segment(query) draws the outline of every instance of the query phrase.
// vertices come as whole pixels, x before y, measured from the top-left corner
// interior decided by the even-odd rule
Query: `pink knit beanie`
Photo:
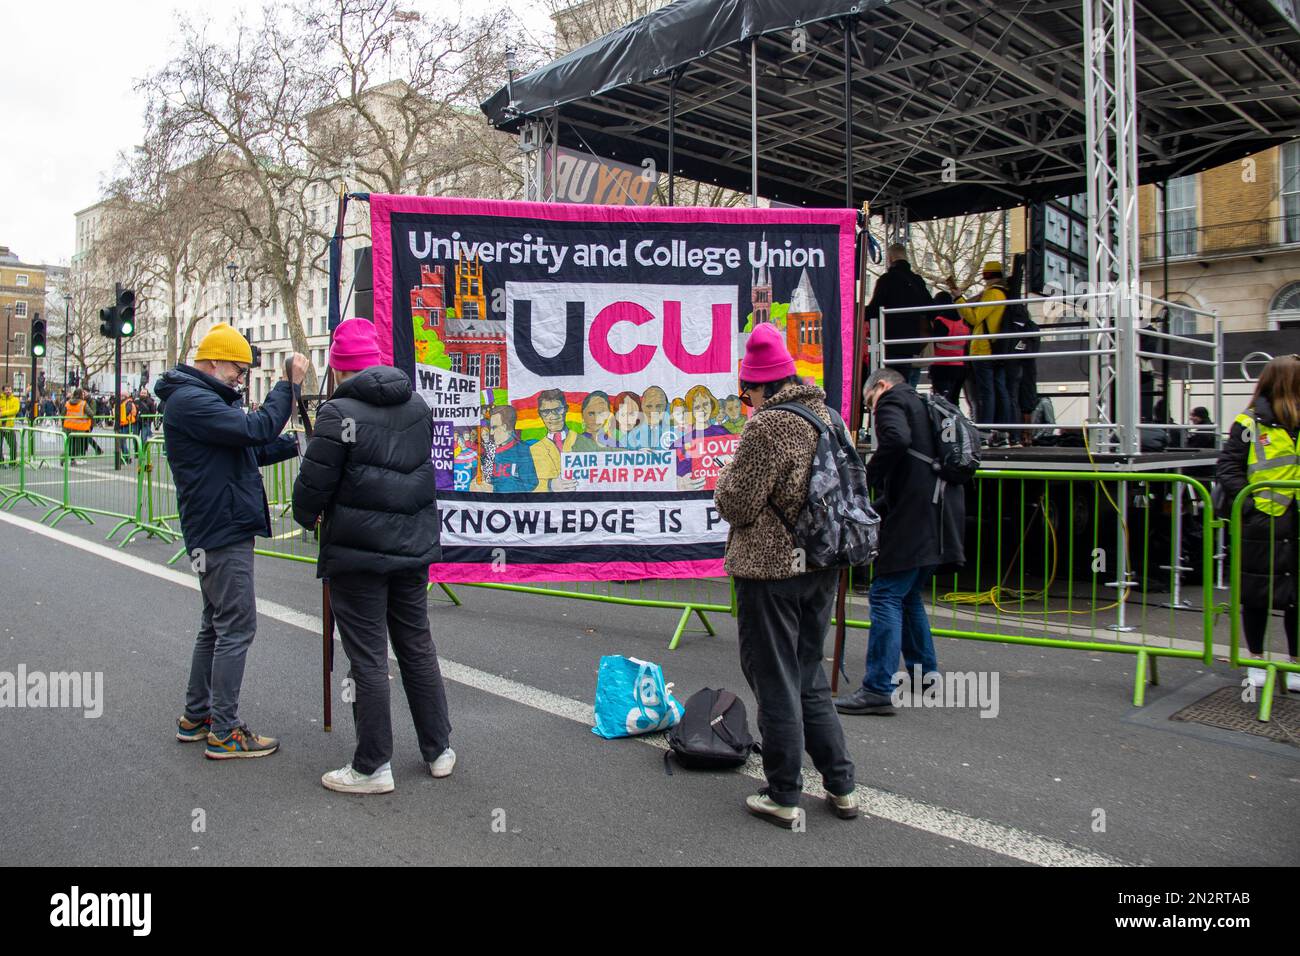
[[[330,367],[338,371],[358,371],[381,363],[381,359],[374,326],[371,321],[361,318],[351,318],[340,323],[336,328],[330,350],[329,361]]]
[[[741,381],[758,384],[781,380],[796,375],[796,364],[786,347],[780,331],[771,323],[761,323],[755,327],[748,339],[744,357],[741,362],[739,376]]]

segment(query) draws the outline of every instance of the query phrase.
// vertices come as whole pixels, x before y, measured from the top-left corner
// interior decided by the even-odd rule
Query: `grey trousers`
[[[247,652],[255,636],[257,616],[255,600],[253,538],[246,541],[189,555],[197,566],[203,603],[200,625],[193,653],[185,710],[188,719],[199,720],[211,715],[213,733],[223,737],[240,724],[238,705]]]
[[[757,700],[763,764],[771,800],[785,806],[797,806],[802,788],[801,774],[802,754],[808,752],[828,791],[839,796],[853,790],[855,773],[823,665],[823,645],[834,606],[838,570],[818,570],[780,581],[735,578],[741,668]]]

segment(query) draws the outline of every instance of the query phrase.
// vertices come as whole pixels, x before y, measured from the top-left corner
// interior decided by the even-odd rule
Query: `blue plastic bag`
[[[601,657],[596,692],[594,734],[610,739],[665,730],[679,722],[684,708],[671,694],[671,685],[666,685],[660,665],[616,654]]]

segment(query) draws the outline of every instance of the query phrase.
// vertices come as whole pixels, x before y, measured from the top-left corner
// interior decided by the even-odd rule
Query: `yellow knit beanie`
[[[194,360],[226,361],[251,365],[253,360],[251,348],[244,336],[228,324],[219,322],[201,339]]]

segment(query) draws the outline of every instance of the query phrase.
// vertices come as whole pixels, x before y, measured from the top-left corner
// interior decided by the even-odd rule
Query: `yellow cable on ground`
[[[1003,587],[1001,582],[986,590],[977,592],[948,592],[939,599],[952,605],[980,606],[992,604],[1000,613],[1034,615],[1089,615],[1116,608],[1127,598],[1130,589],[1127,585],[1117,600],[1105,606],[1087,610],[1032,611],[1003,606],[1004,600],[1020,603],[1046,598],[1055,579],[1058,561],[1058,544],[1054,527],[1050,519],[1050,507],[1045,491],[1039,500],[1052,548],[1050,572],[1042,589],[1030,593]],[[1003,575],[1003,579],[1010,573],[1024,545],[1029,529],[1025,530],[1015,552]],[[1085,450],[1094,473],[1100,474],[1089,446],[1086,426],[1083,431]],[[1101,489],[1118,516],[1120,512],[1119,506],[1102,481]],[[1128,526],[1126,520],[1121,519],[1127,557]]]

